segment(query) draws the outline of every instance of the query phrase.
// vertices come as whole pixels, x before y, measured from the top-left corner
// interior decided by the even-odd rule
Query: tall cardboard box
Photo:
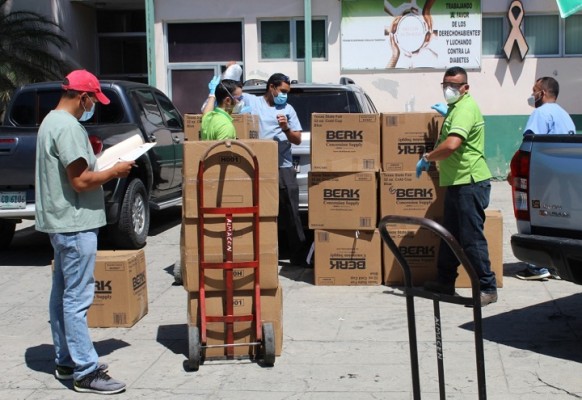
[[[419,217],[424,217],[442,222],[442,218],[444,207],[444,198],[446,189],[439,186],[439,180],[437,171],[428,173],[423,172],[418,179],[414,171],[406,171],[402,172],[380,172],[380,179],[379,187],[380,199],[380,214],[382,217],[388,215],[401,215]]]
[[[204,255],[207,262],[219,263],[225,261],[227,256],[226,250],[228,245],[232,250],[234,262],[242,262],[254,260],[253,222],[251,217],[234,217],[231,238],[226,234],[224,218],[216,217],[206,218],[204,224]],[[278,253],[277,222],[276,217],[266,217],[261,219],[258,229],[259,233],[259,272],[261,289],[274,289],[278,287]],[[182,277],[184,289],[190,292],[195,292],[199,290],[199,254],[198,239],[199,219],[184,218],[181,236]],[[233,281],[235,290],[253,290],[255,273],[253,268],[238,268],[233,270]],[[225,290],[225,270],[205,269],[205,289],[207,292]]]
[[[87,317],[89,327],[131,327],[148,313],[148,305],[146,267],[144,249],[135,250],[97,251],[94,275],[95,279],[95,293],[93,303],[88,311]]]
[[[309,172],[308,179],[309,229],[374,230],[377,222],[377,178],[375,172]]]
[[[313,113],[311,127],[311,171],[318,172],[342,172],[365,171],[376,171],[380,169],[380,114],[322,113]]]
[[[282,351],[283,337],[283,298],[282,287],[275,289],[261,290],[260,300],[261,304],[261,321],[273,323],[275,342],[275,355],[280,356]],[[205,307],[207,316],[224,316],[226,297],[224,292],[207,292]],[[234,315],[247,315],[253,313],[253,296],[252,291],[240,291],[235,293],[233,300]],[[250,322],[234,322],[234,343],[250,343],[256,341],[254,323]],[[225,323],[207,323],[207,345],[217,345],[226,344]],[[200,327],[199,317],[200,313],[199,293],[192,292],[188,294],[188,325]],[[256,346],[237,346],[233,348],[235,356],[251,356],[256,354]],[[209,348],[205,350],[206,358],[222,358],[226,356],[226,348]]]
[[[233,142],[230,148],[220,145],[213,149],[205,158],[205,169],[203,180],[204,206],[209,207],[247,207],[253,205],[253,183],[255,171],[252,157],[244,148],[237,145]],[[249,147],[257,157],[259,168],[259,216],[264,217],[277,216],[279,211],[278,162],[278,147],[276,141],[248,139],[239,141]],[[183,195],[183,215],[187,218],[198,218],[198,172],[200,159],[211,146],[215,145],[217,141],[184,142]]]
[[[315,260],[314,267],[315,285],[329,285],[333,286],[346,285],[354,286],[361,285],[381,285],[381,238],[378,230],[370,231],[336,230],[316,230],[314,234],[315,244]]]
[[[432,113],[385,113],[381,114],[382,148],[381,154],[383,171],[414,171],[417,163],[422,155],[433,150],[442,126],[444,119],[440,114]],[[430,168],[436,168],[434,162]]]
[[[416,226],[410,225],[395,225],[388,225],[388,230],[395,243],[411,268],[414,286],[421,286],[426,280],[435,280],[437,276],[437,263],[441,238],[427,229],[420,229]],[[501,212],[497,210],[485,210],[486,216],[484,231],[487,240],[492,270],[496,273],[497,288],[503,288],[503,244],[502,240],[503,232],[503,224]],[[404,278],[401,267],[386,244],[383,243],[383,283],[389,285],[404,285]],[[459,266],[458,271],[459,275],[455,283],[457,288],[471,288],[470,280],[463,267]]]
[[[237,139],[258,139],[259,131],[259,122],[258,115],[248,114],[233,114],[232,117]],[[188,141],[201,141],[201,132],[202,114],[184,114],[185,133],[185,139]]]
[[[202,114],[184,114],[184,123],[185,127],[184,131],[185,141],[199,141],[201,136],[201,126]]]

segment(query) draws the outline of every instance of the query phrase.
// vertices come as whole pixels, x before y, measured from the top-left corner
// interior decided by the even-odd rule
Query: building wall
[[[8,11],[12,10],[16,11],[21,10],[31,11],[48,17],[60,25],[71,44],[70,49],[54,49],[76,68],[85,68],[92,71],[97,71],[98,63],[98,53],[96,31],[95,10],[87,6],[66,0],[9,0],[5,6]]]
[[[485,117],[487,129],[486,152],[489,165],[494,175],[500,179],[506,176],[511,157],[521,142],[523,128],[532,109],[527,104],[535,78],[543,76],[553,76],[561,83],[560,104],[578,121],[582,121],[582,102],[577,98],[582,89],[582,79],[579,75],[580,57],[548,58],[527,57],[524,61],[514,58],[508,61],[504,58],[483,56],[480,70],[469,71],[470,91],[479,104]],[[279,17],[299,17],[304,15],[304,1],[270,0],[267,8],[263,0],[253,0],[233,2],[229,0],[216,0],[209,2],[182,0],[156,1],[155,17],[156,26],[157,82],[160,87],[167,89],[167,70],[164,32],[167,23],[200,21],[201,22],[239,20],[244,14],[244,55],[245,79],[265,79],[275,72],[282,72],[295,79],[304,80],[304,64],[300,62],[259,62],[258,32],[256,22],[258,18]],[[325,16],[328,21],[328,59],[324,61],[314,60],[312,66],[312,81],[338,83],[341,76],[348,76],[365,89],[381,112],[403,112],[407,111],[430,112],[430,105],[444,101],[440,84],[444,71],[342,71],[340,64],[340,42],[341,2],[337,0],[312,0],[312,17]],[[526,14],[547,13],[558,14],[555,1],[541,0],[529,0],[523,3]],[[506,15],[511,0],[482,0],[482,13],[487,14]],[[578,129],[582,130],[582,124],[578,124]]]

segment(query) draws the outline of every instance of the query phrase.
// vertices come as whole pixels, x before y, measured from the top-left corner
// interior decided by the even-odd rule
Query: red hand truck
[[[234,359],[234,346],[253,346],[257,349],[254,353],[257,359],[262,356],[263,364],[267,366],[273,366],[275,361],[275,339],[273,323],[261,321],[259,225],[259,164],[256,156],[250,147],[241,141],[224,140],[210,146],[201,157],[197,176],[198,204],[198,238],[199,260],[199,326],[188,325],[189,352],[188,367],[196,372],[205,359],[205,349],[214,347],[225,348],[227,359]],[[205,162],[212,150],[220,146],[225,146],[229,151],[233,145],[240,146],[249,154],[253,161],[253,171],[252,184],[253,202],[252,206],[236,207],[205,207],[204,202],[204,184]],[[226,239],[225,252],[226,256],[224,262],[207,262],[205,256],[205,246],[204,223],[206,215],[223,215],[225,219],[225,231]],[[233,269],[249,268],[254,270],[254,282],[252,314],[234,315],[234,294]],[[254,256],[252,261],[234,262],[234,216],[239,215],[248,215],[252,213],[253,225],[253,246]],[[223,315],[207,315],[206,308],[205,273],[206,269],[217,269],[224,270],[225,280],[225,311]],[[255,342],[247,343],[234,343],[234,323],[252,321],[255,332]],[[225,323],[225,344],[207,345],[207,323]]]
[[[486,389],[483,338],[482,333],[482,318],[479,281],[477,274],[462,248],[450,232],[434,221],[425,218],[391,215],[383,217],[378,226],[382,239],[387,245],[402,268],[404,276],[404,291],[406,298],[413,391],[414,400],[421,400],[419,369],[414,304],[414,296],[433,300],[435,326],[437,361],[440,399],[445,400],[444,358],[442,348],[442,333],[439,301],[469,306],[473,308],[474,330],[476,359],[478,392],[479,400],[486,400]],[[471,282],[472,297],[465,297],[436,293],[412,286],[412,277],[410,267],[388,232],[387,225],[391,223],[410,225],[416,225],[429,230],[438,235],[451,249],[467,272]]]

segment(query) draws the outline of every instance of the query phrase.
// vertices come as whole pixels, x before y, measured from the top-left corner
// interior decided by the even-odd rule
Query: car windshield
[[[293,106],[297,113],[303,130],[311,130],[311,114],[315,112],[318,113],[355,113],[362,112],[358,105],[353,92],[347,91],[297,90],[292,90],[288,96],[288,102]]]

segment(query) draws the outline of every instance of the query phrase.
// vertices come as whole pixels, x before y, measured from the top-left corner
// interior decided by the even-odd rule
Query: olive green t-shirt
[[[219,140],[236,139],[236,133],[235,128],[232,122],[233,120],[231,116],[227,112],[220,108],[216,107],[213,111],[205,114],[202,119],[201,128],[201,136],[202,140]]]
[[[440,186],[447,186],[465,184],[482,181],[493,177],[487,165],[484,153],[485,133],[485,123],[478,106],[470,94],[466,93],[458,102],[450,106],[441,131],[437,145],[446,140],[449,135],[453,133],[463,138],[461,146],[447,158],[439,162]]]
[[[97,228],[106,224],[106,218],[104,206],[104,196],[102,186],[94,190],[79,193],[74,190],[67,177],[66,167],[74,161],[80,158],[85,159],[91,171],[95,168],[96,158],[94,154],[85,129],[74,116],[64,110],[53,110],[45,118],[39,128],[37,142],[35,182],[35,222],[37,230],[48,233],[62,233],[77,232]]]

